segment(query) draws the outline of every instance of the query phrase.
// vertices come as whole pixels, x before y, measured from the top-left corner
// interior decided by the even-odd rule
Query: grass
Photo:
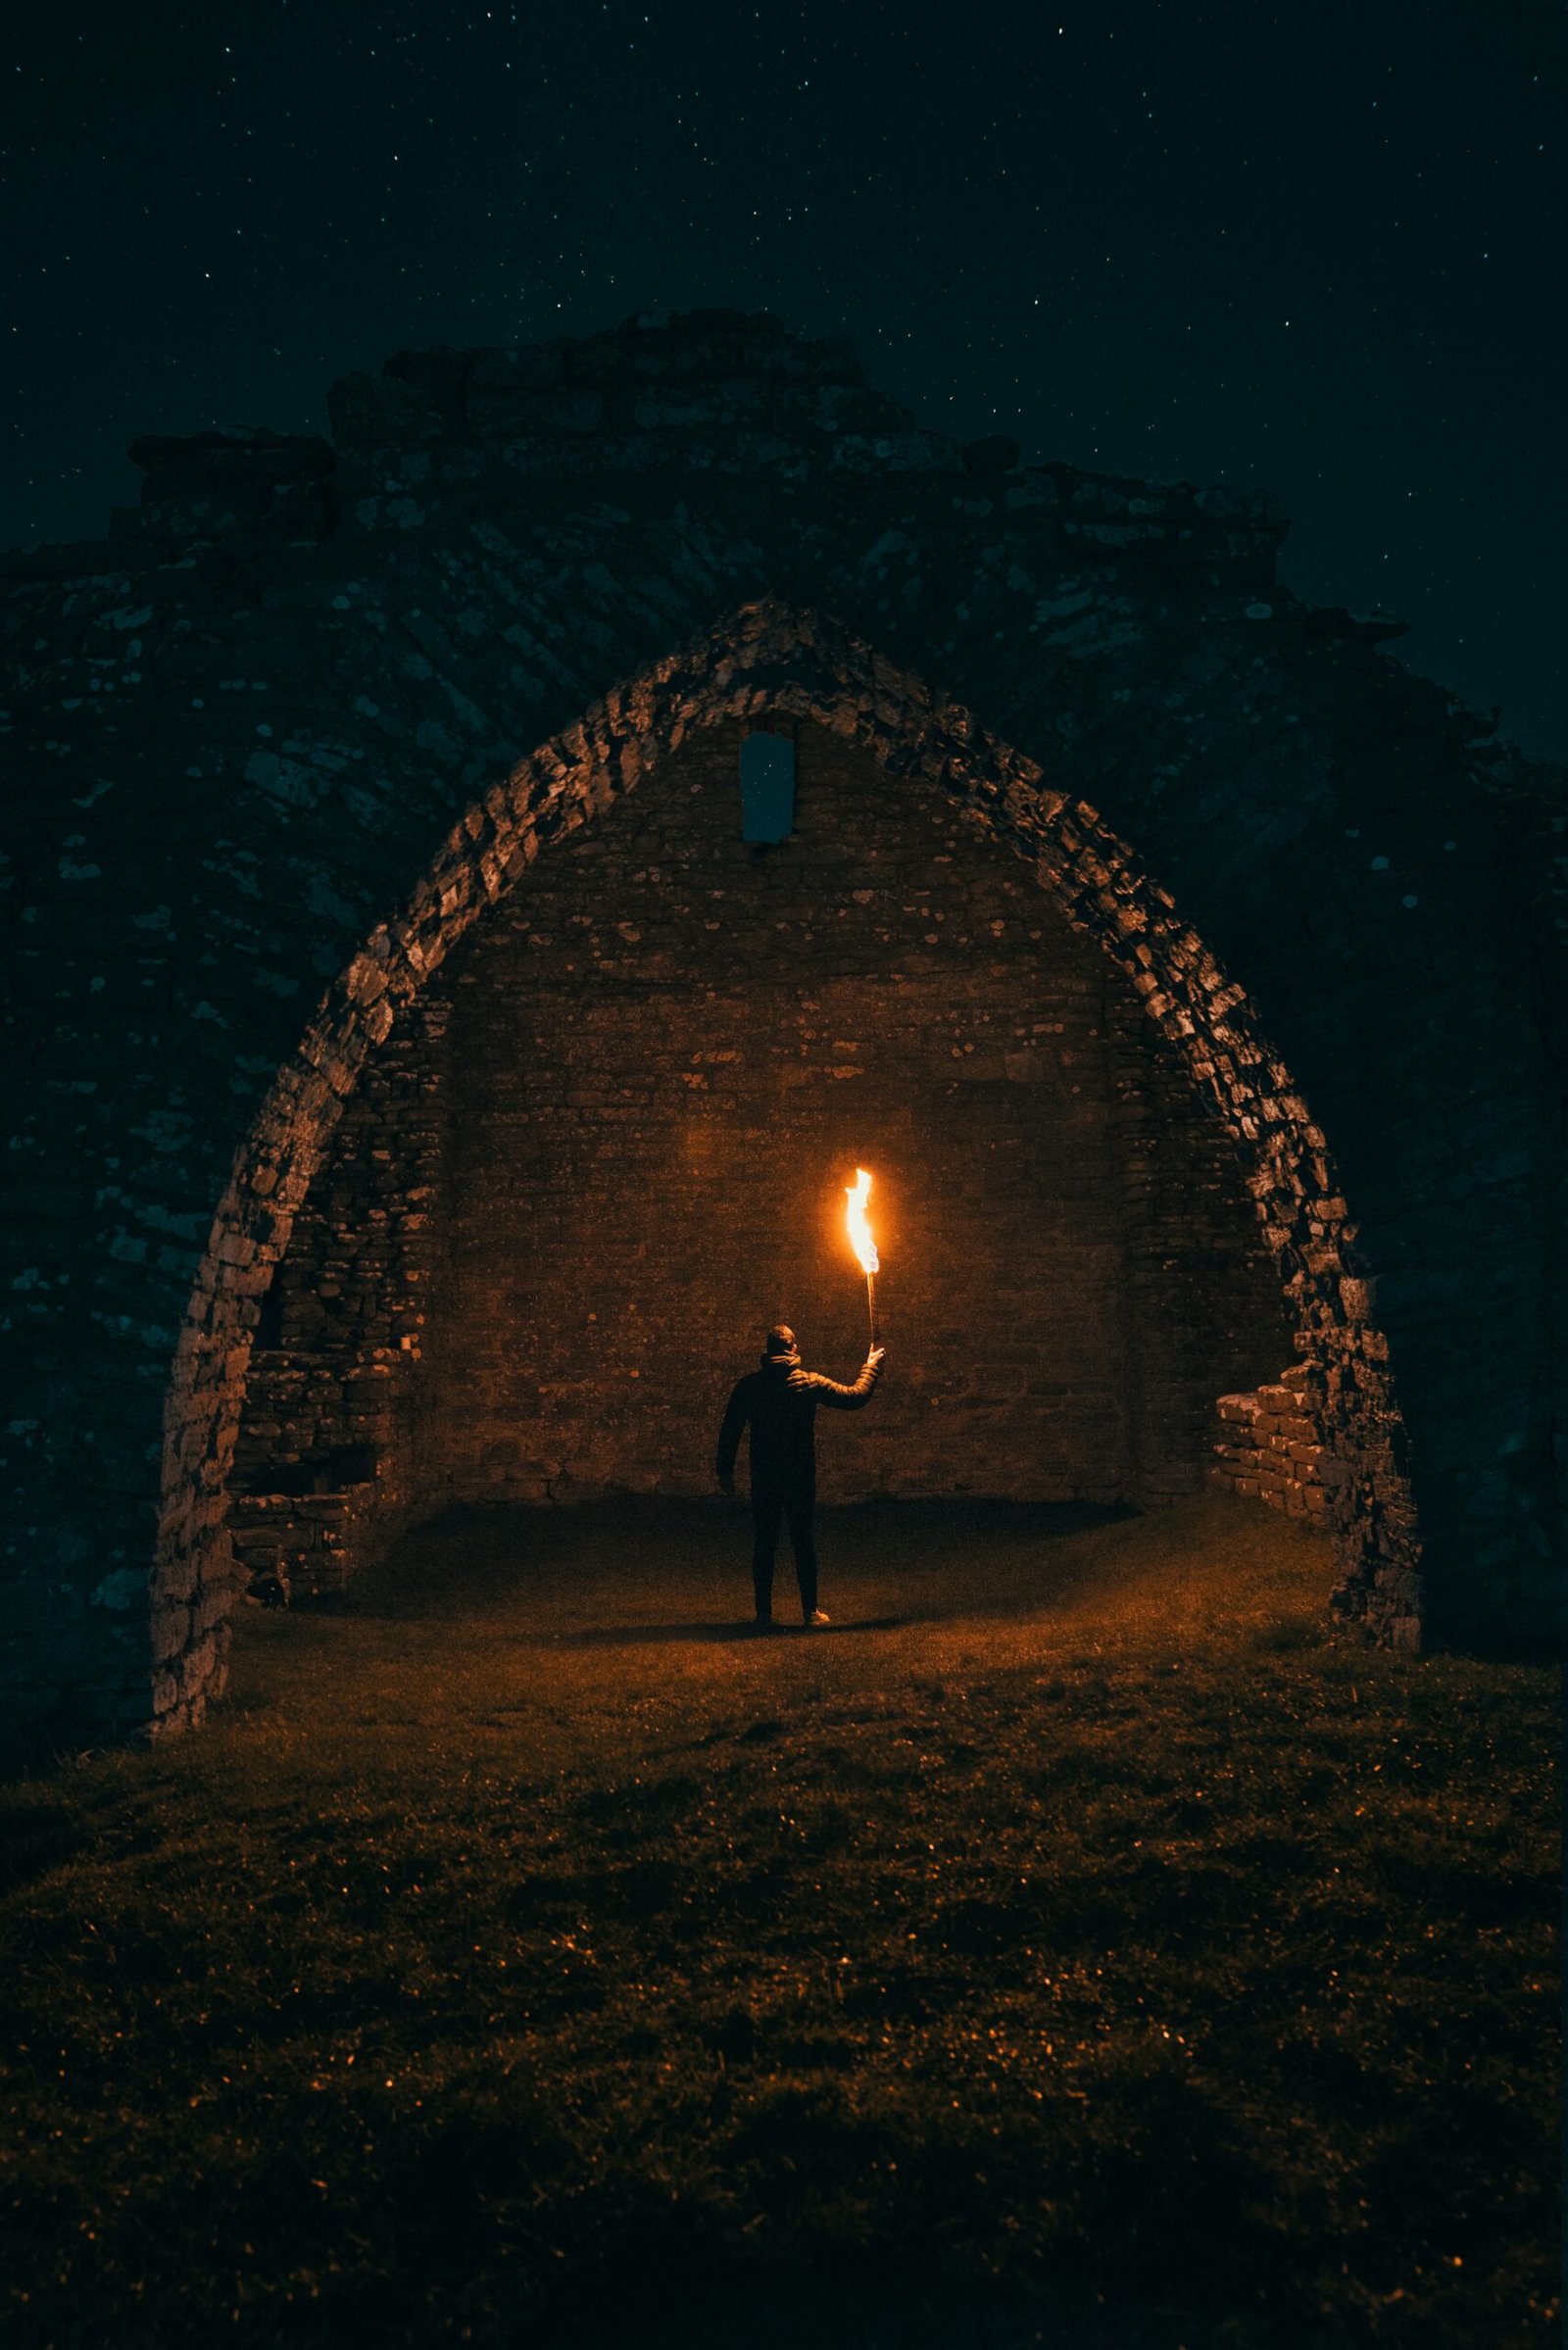
[[[1140,1520],[1018,1508],[865,1507],[825,1527],[825,1634],[747,1638],[744,1524],[717,1505],[456,1520],[417,1536],[341,1609],[247,1620],[231,1698],[205,1734],[150,1751],[109,1754],[0,1790],[10,1877],[0,1920],[0,2308],[24,2345],[651,2343],[910,2350],[954,2342],[1080,2350],[1272,2350],[1360,2343],[1512,2350],[1552,2332],[1556,1677],[1541,1667],[1376,1655],[1324,1641],[1322,1542],[1261,1511],[1216,1498]]]

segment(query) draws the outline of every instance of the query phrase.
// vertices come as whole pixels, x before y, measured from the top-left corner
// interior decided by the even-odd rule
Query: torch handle
[[[867,1272],[866,1279],[870,1339],[871,1346],[878,1344],[879,1336],[877,1323],[875,1294],[875,1277],[873,1273]]]

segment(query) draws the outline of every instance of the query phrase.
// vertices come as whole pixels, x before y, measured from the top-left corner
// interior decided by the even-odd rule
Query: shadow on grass
[[[750,1516],[744,1500],[630,1497],[547,1509],[465,1506],[418,1526],[338,1598],[310,1602],[311,1612],[397,1620],[482,1613],[525,1601],[581,1606],[629,1584],[700,1577],[719,1594],[749,1589]],[[1093,1570],[1074,1550],[1079,1540],[1140,1517],[1131,1507],[957,1499],[933,1501],[868,1500],[817,1512],[825,1575],[898,1584],[949,1578],[957,1567],[964,1612],[1007,1614],[1072,1596]],[[609,1626],[572,1635],[581,1644],[729,1640],[753,1636],[725,1612],[714,1620]],[[854,1628],[887,1630],[955,1610],[943,1604],[886,1615],[854,1614]],[[1039,1577],[1020,1590],[1019,1569],[1034,1563]]]
[[[693,1644],[756,1643],[767,1638],[806,1638],[806,1627],[777,1621],[764,1636],[750,1618],[736,1622],[710,1622],[699,1620],[667,1623],[608,1625],[553,1636],[550,1644],[585,1648]],[[812,1641],[830,1640],[849,1635],[904,1629],[918,1620],[911,1615],[836,1620],[824,1627],[811,1628]]]
[[[539,2313],[544,2339],[557,2350],[598,2350],[607,2341],[634,2341],[649,2350],[794,2350],[806,2340],[820,2350],[1221,2350],[1216,2328],[1171,2313],[1106,2308],[1092,2295],[1002,2285],[977,2277],[958,2291],[947,2280],[927,2282],[907,2272],[920,2265],[913,2253],[900,2266],[818,2256],[805,2274],[772,2264],[673,2257],[649,2228],[650,2244],[605,2283],[581,2280]],[[514,2333],[476,2331],[472,2338],[486,2350],[515,2343]]]
[[[85,1824],[46,1794],[32,1801],[21,1796],[6,1803],[0,1829],[0,1893],[21,1887],[69,1861],[86,1840]],[[51,1755],[45,1760],[34,1760],[34,1769],[60,1768],[60,1757]]]

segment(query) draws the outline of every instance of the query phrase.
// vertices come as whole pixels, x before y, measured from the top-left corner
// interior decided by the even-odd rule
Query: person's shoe
[[[758,1616],[755,1620],[753,1627],[755,1633],[760,1635],[770,1634],[776,1629],[773,1618],[769,1616]]]
[[[830,1617],[820,1609],[815,1609],[805,1620],[805,1629],[812,1629],[828,1626],[831,1621]]]

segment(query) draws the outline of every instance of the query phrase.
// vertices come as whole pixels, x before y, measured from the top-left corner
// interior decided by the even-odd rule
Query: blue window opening
[[[793,831],[796,763],[794,739],[787,735],[758,730],[743,740],[740,755],[743,831],[745,842],[760,845],[773,845],[788,839]]]

